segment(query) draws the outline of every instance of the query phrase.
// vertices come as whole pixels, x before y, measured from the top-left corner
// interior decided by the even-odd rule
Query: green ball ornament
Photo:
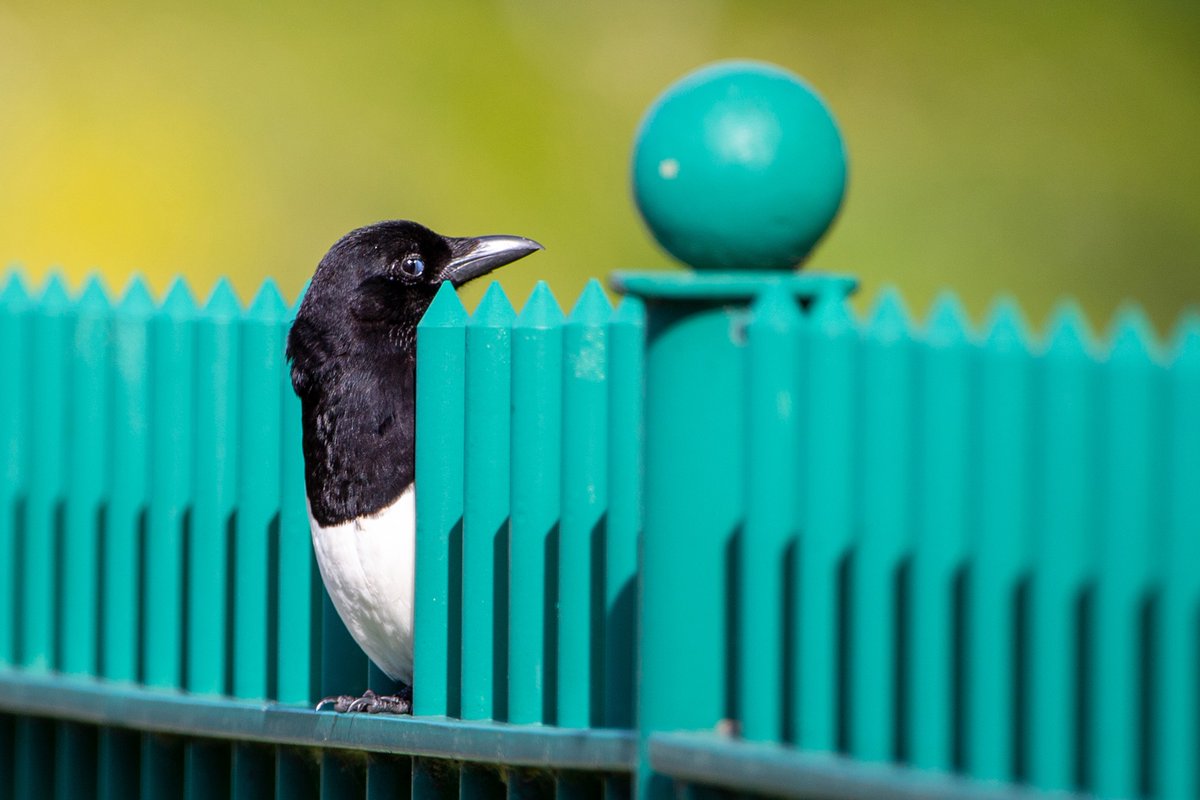
[[[834,220],[844,197],[847,169],[845,147],[835,120],[821,98],[801,78],[777,66],[750,61],[727,61],[701,68],[671,85],[650,107],[637,132],[632,167],[633,190],[639,211],[658,242],[675,257],[698,270],[739,271],[792,269],[803,261]]]

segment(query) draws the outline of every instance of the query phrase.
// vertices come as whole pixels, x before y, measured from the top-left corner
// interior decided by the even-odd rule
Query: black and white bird
[[[319,263],[287,338],[293,388],[301,401],[306,488],[313,545],[322,579],[344,624],[372,661],[389,677],[411,688],[413,676],[413,616],[415,557],[415,394],[417,325],[443,281],[457,286],[542,248],[537,242],[517,236],[445,237],[411,221],[386,221],[354,230],[336,242]],[[410,712],[411,693],[402,689],[396,696],[328,697],[336,710]]]

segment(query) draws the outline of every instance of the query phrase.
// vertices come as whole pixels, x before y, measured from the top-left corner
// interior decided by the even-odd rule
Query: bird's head
[[[543,248],[531,239],[513,236],[447,237],[414,222],[397,220],[378,223],[352,231],[337,241],[320,261],[288,337],[288,356],[292,363],[293,386],[301,396],[326,363],[340,358],[399,357],[415,355],[416,326],[442,283],[448,281],[457,286]]]

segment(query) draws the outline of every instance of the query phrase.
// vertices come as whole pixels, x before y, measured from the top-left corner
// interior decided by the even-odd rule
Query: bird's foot
[[[382,713],[397,714],[412,714],[412,701],[411,688],[403,687],[396,695],[379,695],[368,688],[360,698],[349,695],[338,695],[326,697],[319,701],[315,709],[319,711],[327,705],[331,706],[333,711],[341,713],[351,713],[358,712],[374,714]]]

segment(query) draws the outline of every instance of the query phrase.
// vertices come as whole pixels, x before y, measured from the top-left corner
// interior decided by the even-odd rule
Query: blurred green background
[[[1061,296],[1076,296],[1100,326],[1124,298],[1140,302],[1163,332],[1183,308],[1200,300],[1200,5],[1193,2],[681,2],[513,0],[381,4],[68,2],[0,2],[0,259],[20,262],[34,278],[59,265],[74,284],[96,269],[116,288],[141,271],[160,292],[174,274],[186,275],[202,294],[219,275],[229,275],[244,298],[268,275],[293,299],[328,245],[352,227],[385,218],[412,217],[449,234],[516,233],[538,238],[549,250],[502,272],[515,303],[543,276],[567,303],[587,279],[617,268],[673,268],[645,231],[629,198],[628,163],[636,123],[652,99],[675,78],[715,58],[749,57],[776,62],[805,76],[824,96],[844,129],[851,161],[850,189],[840,219],[811,260],[811,268],[851,272],[864,280],[864,303],[883,284],[896,284],[920,314],[940,288],[956,289],[976,317],[1002,291],[1015,295],[1036,323]]]

